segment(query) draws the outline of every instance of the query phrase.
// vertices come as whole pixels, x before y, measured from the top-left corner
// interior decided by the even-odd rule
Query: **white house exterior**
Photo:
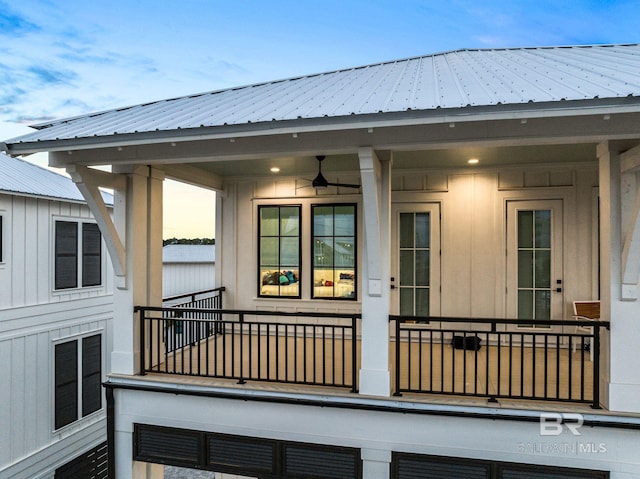
[[[19,479],[78,477],[64,470],[83,461],[87,452],[106,454],[100,446],[106,439],[105,405],[100,385],[109,369],[111,345],[110,331],[113,312],[113,274],[109,259],[88,206],[71,180],[46,169],[0,153],[0,356],[2,363],[0,397],[0,477]],[[62,247],[62,231],[76,235],[76,253]],[[68,268],[75,268],[76,276],[62,274]],[[106,199],[111,209],[112,197],[107,194]],[[75,387],[75,398],[68,400]]]
[[[163,247],[163,276],[162,285],[164,298],[211,289],[215,288],[215,245],[168,244]]]
[[[256,477],[362,477],[368,479],[446,477],[640,477],[640,370],[635,363],[639,334],[640,228],[637,173],[640,163],[640,45],[462,50],[196,95],[36,125],[38,131],[4,143],[12,156],[48,150],[51,165],[67,168],[97,217],[114,264],[114,348],[107,388],[112,472],[117,479],[161,477],[163,463]],[[216,190],[216,285],[223,287],[224,313],[161,311],[162,180],[167,176]],[[600,300],[600,322],[579,322],[572,317],[573,300]],[[115,188],[114,222],[105,212],[96,187]],[[312,187],[320,163],[328,186]],[[112,165],[110,175],[91,168],[95,165]],[[575,333],[578,324],[592,331],[586,337]]]

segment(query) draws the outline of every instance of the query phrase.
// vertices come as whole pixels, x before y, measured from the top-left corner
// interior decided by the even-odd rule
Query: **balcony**
[[[490,402],[501,400],[559,402],[588,405],[599,409],[598,378],[600,374],[600,329],[610,326],[604,321],[541,321],[523,326],[522,321],[484,318],[425,318],[390,316],[390,352],[393,395],[410,396],[411,400],[428,402],[438,398],[457,396],[486,399]],[[171,298],[176,307],[136,307],[140,316],[141,370],[143,375],[208,378],[241,384],[249,382],[265,387],[292,388],[321,388],[321,392],[353,393],[358,391],[358,372],[360,368],[360,314],[295,313],[221,309],[220,289],[200,297]]]

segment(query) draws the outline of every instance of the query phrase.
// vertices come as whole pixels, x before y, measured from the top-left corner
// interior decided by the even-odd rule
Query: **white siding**
[[[163,297],[166,297],[206,290],[215,288],[215,263],[165,263],[163,266]]]
[[[3,310],[0,323],[0,360],[4,366],[0,369],[0,404],[4,404],[0,411],[0,445],[0,477],[32,479],[43,473],[51,474],[54,470],[105,437],[105,409],[101,410],[54,433],[53,371],[54,342],[58,339],[94,331],[103,334],[103,377],[109,369],[111,342],[108,334],[113,313],[112,295],[93,298]]]
[[[438,203],[441,211],[441,316],[506,317],[506,257],[506,201],[511,200],[560,199],[563,203],[564,218],[563,235],[565,244],[563,289],[566,318],[572,300],[590,298],[597,282],[592,266],[597,259],[593,245],[594,229],[593,193],[599,179],[596,162],[587,162],[579,164],[549,165],[479,170],[394,170],[392,200],[394,204]],[[225,218],[237,215],[237,225],[221,225],[222,238],[218,247],[217,267],[221,269],[222,285],[227,288],[225,295],[228,307],[303,310],[344,311],[359,308],[358,303],[309,300],[308,285],[303,286],[303,300],[257,298],[257,239],[256,209],[258,204],[301,204],[303,208],[302,236],[303,280],[309,272],[309,205],[320,201],[361,202],[361,197],[342,190],[329,189],[321,195],[311,196],[311,191],[290,189],[278,199],[277,193],[284,190],[265,180],[254,183],[237,183],[223,200],[223,214]],[[362,234],[358,233],[359,251],[362,251]]]
[[[0,265],[0,310],[38,304],[101,296],[112,292],[112,272],[105,248],[103,246],[103,286],[95,288],[87,288],[64,292],[55,292],[53,285],[53,244],[55,219],[83,220],[91,218],[88,207],[80,204],[0,194],[0,213],[3,217],[3,261]]]

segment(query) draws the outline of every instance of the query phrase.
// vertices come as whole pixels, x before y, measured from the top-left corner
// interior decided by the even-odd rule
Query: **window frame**
[[[102,389],[102,382],[104,378],[105,365],[104,354],[104,330],[100,329],[73,336],[61,338],[53,342],[52,353],[52,372],[51,376],[52,384],[52,432],[58,432],[79,422],[100,413],[104,408],[104,401]],[[59,418],[59,413],[64,405],[58,402],[62,400],[58,395],[61,386],[58,382],[58,371],[64,373],[70,369],[74,370],[75,379],[66,381],[75,383],[75,397],[74,401],[75,407],[74,419]],[[73,345],[70,349],[74,351],[72,359],[74,364],[67,362],[58,362],[58,348],[67,347]],[[84,346],[90,346],[90,341],[95,340],[97,337],[98,352],[93,354],[98,363],[88,362],[91,358]],[[97,374],[97,381],[94,379]],[[96,393],[98,398],[96,403]]]
[[[99,227],[95,221],[83,219],[63,217],[53,217],[52,263],[52,283],[54,292],[64,292],[94,288],[103,288],[105,283],[104,272],[104,259],[105,259],[102,236]],[[58,232],[58,226],[61,222],[70,225],[75,225],[75,252],[59,253]],[[65,256],[75,258],[75,280],[64,283],[64,277],[59,276],[60,265],[58,260]],[[89,260],[96,257],[94,270],[98,273],[87,278],[87,271],[90,271]],[[97,242],[85,247],[91,236],[97,230]]]
[[[355,202],[328,202],[324,203],[312,203],[310,206],[310,227],[309,231],[310,239],[310,283],[311,287],[310,296],[311,300],[353,301],[358,301],[358,204]],[[315,296],[315,255],[314,242],[316,237],[315,232],[315,213],[314,215],[315,208],[322,207],[329,207],[333,208],[334,227],[331,238],[342,237],[335,235],[335,207],[353,207],[353,295],[349,297],[341,296],[335,296],[335,274],[337,270],[334,257],[332,266],[334,282],[334,296]]]
[[[298,299],[302,298],[303,281],[302,246],[303,216],[303,209],[301,204],[262,204],[257,206],[257,224],[258,228],[257,237],[257,296],[260,298],[275,298]],[[282,235],[280,233],[280,210],[283,208],[296,208],[298,211],[298,233],[297,237],[298,243],[298,255],[297,259],[298,265],[298,271],[297,280],[298,286],[297,295],[284,295],[280,293],[281,287],[278,282],[278,294],[263,294],[262,290],[263,284],[263,278],[261,258],[262,233],[261,210],[269,208],[278,208],[278,264],[277,268],[279,272],[283,266],[280,262],[280,248]],[[264,237],[272,237],[270,235]]]

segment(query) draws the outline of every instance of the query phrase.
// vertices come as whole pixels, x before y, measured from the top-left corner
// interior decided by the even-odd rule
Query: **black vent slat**
[[[438,462],[422,460],[402,459],[398,465],[398,479],[438,479],[452,477],[458,477],[468,479],[485,479],[489,477],[488,469],[486,466]]]
[[[200,458],[200,451],[201,435],[196,432],[170,428],[163,428],[148,426],[138,426],[137,431],[137,440],[136,455],[135,459],[144,461],[180,465],[188,464],[193,465],[198,465]]]
[[[235,438],[231,436],[210,436],[208,444],[209,464],[215,466],[225,466],[235,468],[241,468],[256,472],[271,472],[274,467],[275,443],[269,441],[261,442],[256,439],[250,440]]]
[[[107,450],[107,443],[104,442],[79,457],[60,467],[55,472],[55,479],[107,479],[108,475]]]
[[[569,469],[561,470],[558,468],[553,468],[537,467],[533,469],[529,466],[515,466],[509,465],[501,467],[500,476],[503,479],[538,479],[543,476],[546,479],[598,479],[607,477],[604,472],[598,471],[576,470]]]
[[[359,477],[359,450],[324,446],[308,445],[286,444],[284,448],[284,466],[287,477],[297,477],[325,479],[338,479]]]

